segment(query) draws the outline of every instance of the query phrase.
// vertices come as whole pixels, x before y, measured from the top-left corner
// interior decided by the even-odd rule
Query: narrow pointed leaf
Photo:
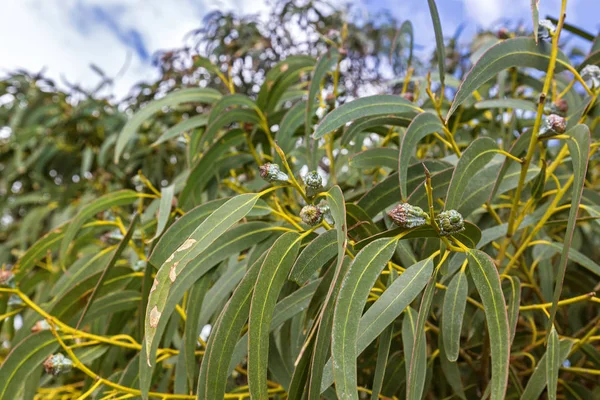
[[[460,270],[450,282],[445,293],[442,316],[442,324],[443,328],[442,335],[447,358],[450,362],[455,362],[458,358],[460,347],[460,339],[464,315],[468,293],[468,284],[466,274]]]
[[[434,0],[428,0],[428,4],[433,24],[436,42],[436,48],[440,80],[443,86],[445,81],[445,47],[442,29],[439,15],[436,4]]]
[[[493,262],[487,254],[479,250],[469,250],[467,254],[471,276],[480,295],[484,307],[490,340],[492,364],[491,373],[491,400],[500,400],[504,399],[507,386],[508,376],[510,334],[505,300],[503,295],[497,270]]]
[[[131,204],[141,196],[137,192],[130,190],[121,190],[115,192],[109,193],[99,198],[82,208],[76,216],[67,227],[64,233],[60,246],[60,263],[64,265],[70,245],[74,240],[79,230],[86,221],[99,212],[104,211],[112,207]]]
[[[185,103],[194,102],[199,103],[212,104],[221,98],[221,94],[217,90],[208,88],[191,88],[189,89],[182,89],[169,94],[163,98],[151,102],[139,111],[128,121],[119,134],[115,149],[114,162],[118,163],[127,143],[131,140],[136,133],[143,122],[165,107],[173,107]]]
[[[459,208],[469,182],[476,173],[484,168],[491,160],[497,152],[498,148],[494,140],[490,138],[478,138],[463,152],[457,165],[454,171],[446,197],[445,208],[449,210]]]
[[[557,389],[560,364],[561,366],[559,339],[556,329],[552,326],[547,345],[546,358],[546,368],[547,392],[549,400],[556,400],[557,396]]]
[[[281,236],[274,244],[266,256],[259,272],[252,297],[249,317],[248,332],[248,382],[252,398],[268,398],[267,389],[267,368],[269,349],[269,329],[278,297],[299,250],[300,244],[300,237],[297,233],[288,232]]]
[[[544,354],[541,359],[537,363],[537,365],[532,375],[531,375],[523,393],[520,399],[523,400],[539,400],[543,391],[547,384],[547,361],[546,363],[547,354]],[[560,363],[563,363],[567,358],[574,343],[572,340],[564,339],[559,341],[560,359]]]
[[[551,46],[547,43],[543,42],[537,44],[533,38],[521,37],[505,40],[493,46],[483,54],[467,74],[461,84],[455,96],[446,118],[447,121],[457,108],[476,90],[482,85],[495,76],[501,71],[513,67],[523,67],[534,68],[542,71],[546,71],[548,66],[551,50]],[[564,69],[564,65],[570,65],[568,58],[559,50],[556,67],[556,71],[559,72]]]
[[[178,276],[182,274],[190,261],[200,254],[228,229],[250,211],[259,198],[258,194],[242,194],[231,199],[220,207],[198,226],[186,240],[161,266],[155,278],[153,288],[150,293],[145,324],[145,344],[148,358],[147,362],[150,366],[154,355],[156,329],[161,319],[169,293]]]
[[[331,49],[319,59],[316,65],[311,79],[311,83],[309,88],[308,99],[306,103],[305,124],[305,132],[307,139],[312,130],[311,122],[313,115],[313,106],[317,95],[321,89],[321,84],[327,73],[336,65],[339,58],[339,52],[334,48]]]
[[[385,265],[392,255],[397,242],[395,238],[389,239],[385,238],[373,242],[356,255],[342,284],[335,308],[333,320],[332,339],[332,355],[337,394],[339,398],[348,399],[358,399],[357,384],[357,371],[356,367],[357,349],[356,345],[359,331],[359,321],[369,292]]]
[[[167,224],[173,204],[174,193],[175,185],[171,185],[161,189],[161,196],[158,215],[157,222],[157,227],[155,235],[152,240],[158,239],[163,232]]]
[[[17,399],[19,391],[27,378],[47,357],[55,352],[59,345],[53,334],[49,331],[42,331],[28,336],[15,346],[4,360],[0,370],[0,399]]]
[[[326,134],[335,130],[354,120],[369,116],[376,116],[400,114],[410,112],[418,112],[419,108],[412,103],[400,96],[388,95],[374,95],[360,98],[345,104],[335,109],[330,113],[325,116],[318,126],[313,136],[316,139],[322,138]]]
[[[290,273],[290,279],[300,284],[304,284],[314,273],[316,270],[324,265],[338,253],[337,238],[337,232],[333,229],[320,235],[316,238],[312,240],[300,254],[293,267]]]
[[[427,371],[427,353],[425,349],[426,345],[425,324],[428,318],[435,290],[439,268],[436,268],[425,289],[421,302],[415,328],[415,334],[413,347],[413,351],[410,358],[410,362],[407,367],[408,372],[407,381],[407,394],[406,396],[408,400],[420,400],[422,397],[426,379]]]
[[[570,138],[567,142],[572,161],[574,177],[571,196],[571,206],[569,210],[568,222],[564,236],[563,248],[557,270],[556,282],[548,326],[553,326],[563,286],[569,256],[569,252],[573,238],[574,231],[586,175],[590,150],[590,130],[586,125],[580,124],[568,131],[567,134]]]

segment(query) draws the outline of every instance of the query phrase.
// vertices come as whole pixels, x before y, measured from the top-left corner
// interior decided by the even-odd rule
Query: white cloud
[[[147,51],[150,55],[159,50],[184,46],[184,38],[187,33],[201,26],[203,15],[215,8],[226,10],[234,9],[243,12],[265,12],[265,0],[213,2],[207,7],[195,0],[85,0],[8,0],[3,2],[0,22],[0,75],[17,68],[22,68],[36,72],[46,68],[47,75],[60,84],[62,75],[71,81],[91,90],[99,81],[99,76],[88,67],[93,63],[104,70],[108,76],[115,76],[125,64],[129,53],[131,60],[125,73],[120,77],[112,90],[119,97],[123,97],[136,82],[156,78],[157,72],[148,60],[143,60],[131,46],[123,42],[110,24],[114,22],[121,32],[129,33],[134,30],[139,34]],[[108,23],[99,19],[94,10],[104,10],[111,19]]]
[[[467,15],[479,24],[486,27],[493,23],[506,14],[507,1],[499,0],[465,0],[464,4]]]

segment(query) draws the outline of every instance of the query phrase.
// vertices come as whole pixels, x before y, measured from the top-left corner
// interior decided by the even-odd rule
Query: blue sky
[[[3,0],[0,18],[0,73],[16,68],[38,71],[45,67],[48,75],[60,82],[63,78],[92,88],[99,78],[88,66],[93,63],[114,77],[126,63],[128,67],[111,89],[118,96],[124,96],[132,85],[141,80],[152,79],[156,73],[150,62],[152,54],[159,50],[183,46],[186,33],[200,26],[203,16],[214,9],[235,10],[246,13],[266,13],[268,6],[266,0],[222,0],[218,1],[201,0]],[[461,24],[465,24],[464,39],[479,27],[491,26],[502,18],[510,18],[531,26],[530,0],[437,0],[445,35],[450,37]],[[413,22],[420,48],[431,49],[434,39],[426,0],[352,0],[358,11],[366,14],[387,10],[400,20],[409,19]],[[600,30],[600,0],[568,0],[567,21],[578,25],[595,34]],[[540,0],[541,17],[547,14],[556,15],[560,8],[560,0]]]

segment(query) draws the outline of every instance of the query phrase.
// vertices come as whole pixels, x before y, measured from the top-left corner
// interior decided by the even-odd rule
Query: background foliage
[[[598,156],[599,85],[583,67],[600,65],[600,39],[558,19],[550,34],[542,22],[541,32],[510,24],[478,33],[467,46],[444,33],[433,1],[429,1],[438,46],[427,61],[412,56],[416,33],[409,21],[397,21],[385,14],[366,19],[350,9],[336,10],[322,2],[277,2],[268,19],[215,12],[206,17],[202,29],[191,33],[195,46],[155,55],[162,76],[156,82],[139,85],[120,103],[99,94],[111,82],[108,76],[90,93],[76,86],[65,92],[42,75],[17,70],[0,81],[0,206],[2,213],[0,228],[0,399],[240,398],[451,398],[592,399],[600,397],[600,322],[598,226],[600,211]],[[405,201],[416,207],[420,226],[397,226],[387,213]],[[276,162],[288,178],[268,183],[260,177],[260,165]],[[326,217],[312,226],[301,209],[313,203]],[[457,210],[465,220],[462,232],[443,218],[448,210]],[[565,129],[550,125],[550,114],[565,117]],[[313,188],[307,172],[317,171],[324,183]],[[73,361],[71,370],[50,355],[61,354]],[[585,44],[575,48],[568,40],[577,35]],[[532,26],[539,24],[534,1]]]

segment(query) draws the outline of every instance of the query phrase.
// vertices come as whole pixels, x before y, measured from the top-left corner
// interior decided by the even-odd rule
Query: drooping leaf
[[[438,63],[440,81],[444,86],[445,80],[445,64],[446,60],[444,39],[440,19],[435,0],[428,0],[428,4],[433,24],[434,31],[436,40],[436,51]]]
[[[269,347],[269,330],[274,309],[281,290],[288,274],[298,253],[301,238],[297,233],[287,232],[278,239],[266,256],[258,274],[252,297],[249,317],[248,330],[248,380],[251,396],[257,398],[267,398],[267,367]]]
[[[545,356],[546,358],[546,368],[547,392],[549,400],[555,400],[557,397],[557,389],[560,364],[561,366],[560,353],[559,338],[555,328],[552,326],[550,334],[548,338],[547,349]]]
[[[489,163],[498,150],[496,143],[490,138],[478,138],[463,152],[454,171],[446,197],[445,206],[446,209],[458,209],[467,187],[472,177]]]
[[[350,159],[350,166],[361,169],[365,169],[381,167],[386,167],[395,170],[398,166],[398,151],[392,148],[377,148],[373,149],[370,149],[357,154]]]
[[[437,267],[430,278],[424,291],[419,310],[415,328],[413,350],[411,354],[410,361],[407,367],[408,372],[407,379],[407,391],[406,396],[408,400],[417,400],[421,399],[425,385],[427,370],[427,353],[421,349],[426,347],[425,324],[428,318],[435,291],[439,269]]]
[[[18,393],[28,376],[50,355],[54,353],[59,346],[58,341],[50,331],[42,331],[28,336],[14,347],[5,359],[0,369],[0,398],[5,399],[18,399]]]
[[[137,132],[142,123],[154,114],[165,107],[173,107],[185,103],[195,102],[197,103],[212,104],[221,98],[221,94],[217,90],[209,88],[190,88],[176,91],[158,100],[153,101],[139,111],[128,121],[119,134],[115,149],[114,162],[118,163],[126,146]]]
[[[483,54],[467,74],[461,84],[455,96],[446,118],[447,121],[454,112],[470,95],[482,85],[495,76],[501,71],[513,67],[525,67],[534,68],[543,71],[547,70],[551,49],[549,44],[544,42],[537,44],[533,38],[519,37],[505,40],[493,46]],[[570,63],[567,57],[559,50],[556,67],[556,73],[564,69],[564,65],[569,65]]]
[[[549,326],[553,325],[562,291],[564,278],[566,273],[567,262],[575,228],[577,215],[585,181],[590,150],[590,129],[585,125],[579,124],[566,133],[570,138],[567,142],[568,148],[571,155],[574,175],[571,198],[571,206],[569,212],[567,227],[564,235],[563,248],[557,270],[556,283],[552,301],[552,306],[550,311]]]
[[[468,293],[468,284],[466,275],[463,271],[459,271],[450,282],[445,295],[442,316],[442,320],[443,332],[442,336],[447,358],[450,362],[455,362],[458,358],[460,347],[460,338]]]
[[[67,255],[70,246],[82,225],[95,214],[113,207],[131,204],[140,197],[139,193],[131,190],[121,190],[119,191],[111,192],[99,198],[82,208],[76,216],[67,227],[64,233],[60,246],[60,263],[64,265]]]
[[[178,276],[184,272],[189,262],[205,250],[230,227],[249,212],[260,196],[256,194],[243,194],[235,197],[225,203],[215,211],[198,226],[186,240],[161,266],[155,278],[153,288],[150,292],[145,325],[145,345],[148,358],[147,362],[150,367],[156,345],[156,331],[164,310],[169,293]]]
[[[197,392],[198,399],[205,400],[215,399],[224,397],[229,364],[240,333],[248,318],[251,297],[255,282],[265,258],[263,255],[249,268],[244,278],[240,283],[221,313],[211,332],[202,361],[198,383]]]
[[[157,227],[155,235],[152,240],[158,239],[163,232],[167,224],[173,204],[174,192],[175,187],[172,183],[172,185],[165,187],[161,189],[161,196],[158,215],[157,222]]]
[[[539,1],[541,0],[531,0],[531,7],[533,26],[533,30],[534,38],[537,45],[538,42],[538,38],[539,16]]]
[[[510,331],[505,300],[501,289],[499,275],[493,262],[487,254],[479,250],[468,250],[467,255],[471,276],[480,295],[484,308],[490,341],[492,365],[491,377],[491,400],[504,400],[508,378]]]
[[[388,95],[374,95],[360,98],[345,104],[335,109],[325,117],[321,121],[313,135],[314,139],[320,139],[326,134],[335,130],[354,120],[365,117],[370,116],[393,115],[411,112],[418,112],[419,108],[412,103],[400,96]]]
[[[337,299],[333,318],[332,339],[332,355],[336,385],[336,391],[339,398],[352,399],[358,399],[356,376],[357,341],[358,337],[360,316],[370,290],[382,270],[393,253],[397,240],[385,238],[374,241],[357,254],[350,267],[343,282]]]
[[[183,133],[189,131],[205,126],[208,120],[208,115],[202,114],[190,118],[183,121],[165,131],[151,146],[156,146],[177,137]]]
[[[544,354],[538,362],[536,367],[530,378],[520,399],[523,400],[538,400],[547,384],[547,364],[546,360],[547,354]],[[565,362],[574,343],[571,339],[564,339],[559,341],[560,357],[560,363]]]
[[[300,284],[305,283],[317,269],[321,267],[336,255],[338,251],[337,242],[337,231],[331,230],[320,235],[309,243],[297,259],[290,274],[290,279]]]
[[[313,115],[313,111],[316,96],[321,91],[321,84],[327,73],[337,64],[339,57],[339,53],[335,48],[331,48],[328,52],[323,55],[318,61],[313,72],[308,94],[308,99],[306,103],[305,124],[305,132],[307,139],[312,130],[311,122]]]

